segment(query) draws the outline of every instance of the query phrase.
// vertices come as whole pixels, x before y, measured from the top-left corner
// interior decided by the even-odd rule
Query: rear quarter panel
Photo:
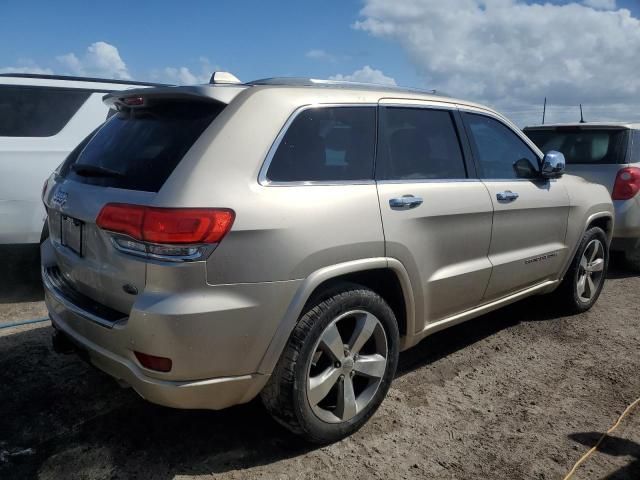
[[[265,89],[253,88],[243,92],[223,111],[191,149],[158,194],[155,204],[159,206],[226,207],[236,211],[234,226],[207,261],[207,281],[211,284],[244,283],[301,279],[324,267],[347,261],[384,256],[384,241],[377,192],[374,182],[356,185],[317,185],[265,186],[258,182],[259,171],[275,139],[287,120],[297,108],[303,105],[326,103],[353,103],[352,96],[333,93],[329,95],[315,89]]]

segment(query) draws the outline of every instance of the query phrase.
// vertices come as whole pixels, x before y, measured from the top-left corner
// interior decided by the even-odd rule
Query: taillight
[[[235,217],[234,211],[228,209],[208,208],[160,208],[126,204],[106,204],[99,214],[96,222],[99,227],[105,230],[126,235],[136,240],[158,244],[210,244],[220,242],[230,229]]]
[[[612,194],[612,200],[627,200],[633,198],[640,190],[640,168],[634,167],[626,167],[618,171],[615,182]]]
[[[121,99],[125,105],[130,106],[140,106],[144,104],[144,98],[142,97],[125,97]]]
[[[145,207],[141,206],[125,204],[108,204],[103,207],[98,216],[96,222],[99,227],[110,231],[124,234],[138,240],[143,240],[142,235],[142,229],[144,218]]]
[[[229,230],[234,220],[234,214],[231,210],[221,209],[170,209],[146,208],[142,232],[144,240],[154,243],[167,244],[184,244],[217,243],[224,237]]]

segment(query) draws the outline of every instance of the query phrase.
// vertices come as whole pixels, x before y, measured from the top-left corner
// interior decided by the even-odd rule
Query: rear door
[[[48,209],[50,234],[56,257],[55,273],[75,291],[103,305],[124,313],[129,311],[136,298],[122,287],[142,291],[145,285],[146,259],[122,252],[129,245],[126,237],[120,238],[119,248],[115,247],[114,237],[96,226],[96,219],[106,203],[120,203],[140,205],[153,205],[156,194],[182,158],[223,108],[220,103],[166,101],[138,108],[123,108],[72,152],[59,171],[54,186],[48,190],[45,200]]]
[[[400,260],[409,271],[416,299],[416,318],[434,322],[476,306],[481,302],[491,273],[491,266],[488,257],[493,209],[486,187],[475,176],[472,164],[467,162],[469,157],[456,108],[446,103],[382,100],[379,107],[379,126],[376,174],[386,245],[386,255]],[[425,326],[420,322],[416,322],[418,332]]]
[[[540,159],[520,135],[498,117],[479,111],[463,111],[462,115],[475,159],[479,176],[489,192],[494,210],[492,237],[489,255],[493,268],[485,299],[489,301],[557,277],[568,251],[565,241],[569,209],[569,197],[562,178],[549,180],[535,175]],[[528,176],[515,168],[515,163],[527,159],[533,167]]]
[[[630,130],[623,128],[611,128],[580,126],[571,126],[569,127],[529,128],[525,132],[544,153],[553,150],[563,152],[567,163],[566,172],[582,177],[591,182],[604,185],[611,194],[618,170],[629,162],[628,155],[631,139]]]

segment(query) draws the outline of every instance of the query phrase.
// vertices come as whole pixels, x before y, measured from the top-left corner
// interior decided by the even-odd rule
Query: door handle
[[[508,190],[506,191],[497,193],[496,197],[498,201],[502,201],[509,202],[513,201],[519,198],[519,194]]]
[[[423,203],[423,198],[411,195],[403,195],[405,196],[390,199],[389,202],[390,207],[396,209],[409,209],[417,207]]]

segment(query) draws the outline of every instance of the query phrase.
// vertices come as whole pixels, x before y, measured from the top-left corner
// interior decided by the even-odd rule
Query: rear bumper
[[[268,379],[267,375],[258,374],[207,379],[195,381],[165,381],[149,377],[134,363],[109,351],[77,333],[64,321],[62,317],[53,312],[49,314],[54,328],[62,332],[80,349],[87,355],[89,361],[98,368],[113,377],[128,384],[142,397],[150,402],[169,407],[185,409],[211,409],[216,410],[248,402],[258,394]],[[53,304],[57,301],[47,294],[47,305]]]
[[[630,200],[624,201],[614,201],[615,215],[615,222],[613,238],[611,249],[618,251],[627,251],[630,249],[636,249],[640,248],[640,195],[639,195]]]
[[[122,318],[114,320],[100,317],[98,308],[89,308],[64,289],[59,287],[47,272],[48,257],[44,253],[51,243],[46,241],[43,245],[43,281],[45,288],[45,300],[53,325],[82,350],[93,364],[110,375],[131,385],[141,396],[154,403],[179,408],[219,409],[248,401],[255,397],[266,383],[270,372],[259,372],[259,366],[300,283],[293,281],[212,286],[205,283],[181,289],[180,282],[168,284],[165,291],[157,287],[138,294],[131,310]],[[142,367],[135,355],[135,351],[172,359],[172,369],[168,372],[159,372]]]

